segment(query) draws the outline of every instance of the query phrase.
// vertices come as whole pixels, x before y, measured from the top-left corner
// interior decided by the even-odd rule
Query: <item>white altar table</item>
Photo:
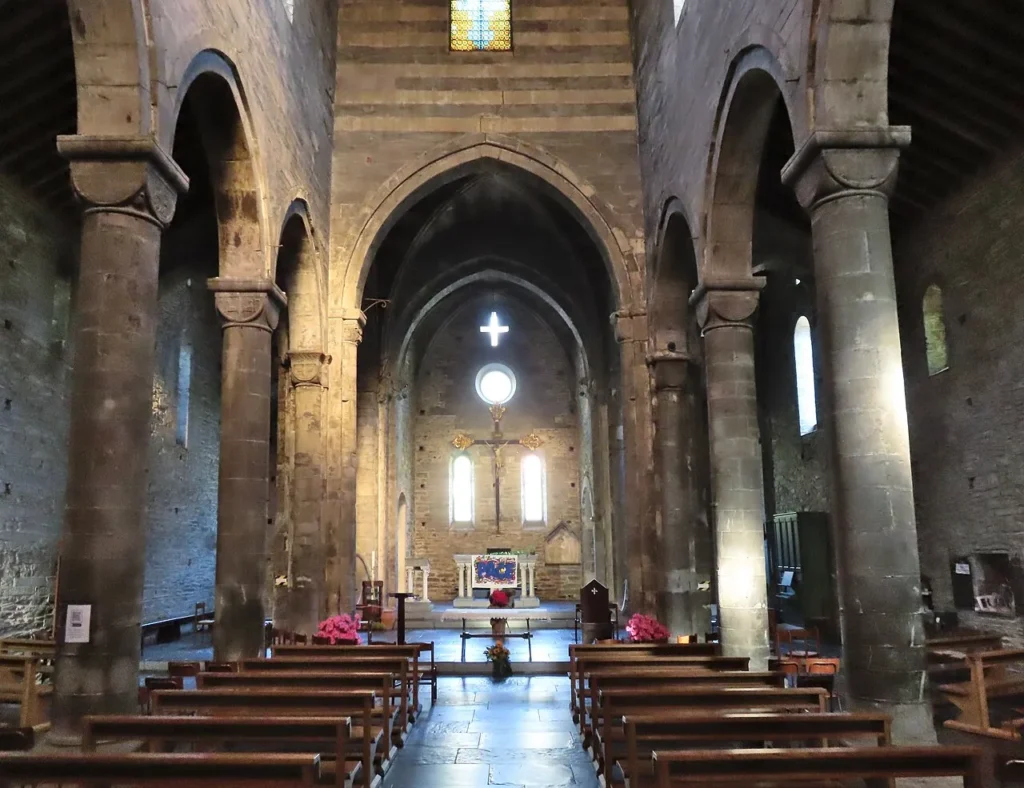
[[[466,641],[475,638],[493,638],[491,633],[477,633],[469,632],[467,624],[471,622],[485,622],[490,625],[491,619],[503,619],[507,622],[513,621],[526,623],[526,631],[519,633],[505,633],[504,638],[521,638],[526,640],[528,645],[529,661],[532,661],[532,639],[533,635],[530,629],[530,620],[547,621],[553,620],[551,614],[529,609],[504,608],[470,609],[452,610],[444,612],[441,617],[441,621],[454,621],[461,620],[462,624],[461,638],[462,642],[462,650],[461,661],[465,662]]]

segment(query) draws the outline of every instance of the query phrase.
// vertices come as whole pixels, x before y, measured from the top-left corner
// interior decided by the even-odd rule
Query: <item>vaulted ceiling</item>
[[[1019,0],[896,0],[891,38],[889,72],[890,123],[913,126],[913,144],[901,157],[900,177],[891,205],[896,226],[909,223],[962,188],[967,180],[1019,143],[1024,126],[1024,4]]]
[[[56,136],[76,131],[76,87],[73,48],[66,0],[0,0],[0,152],[0,171],[12,177],[32,194],[58,211],[72,215],[73,201],[67,164],[56,151]]]

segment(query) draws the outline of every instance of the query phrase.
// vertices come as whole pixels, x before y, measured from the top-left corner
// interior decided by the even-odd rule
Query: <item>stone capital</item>
[[[766,283],[762,277],[752,277],[732,279],[709,279],[701,283],[690,298],[690,304],[695,307],[698,323],[704,333],[721,328],[735,328],[752,329],[761,291]]]
[[[695,360],[688,354],[675,351],[657,351],[648,355],[647,362],[653,377],[655,391],[674,390],[682,390],[687,382],[690,366]]]
[[[238,327],[252,328],[273,333],[277,326],[281,309],[287,302],[285,295],[271,280],[229,280],[220,278],[208,279],[208,288],[214,292],[216,308],[222,320],[223,328]]]
[[[810,212],[830,201],[852,196],[873,196],[888,199],[895,187],[900,150],[909,146],[911,139],[911,130],[906,125],[873,129],[819,129],[812,132],[782,170],[782,181],[793,189],[804,208]]]
[[[616,340],[620,343],[633,342],[646,342],[648,333],[647,320],[647,311],[627,308],[611,313],[610,318]]]
[[[357,345],[361,343],[363,336],[363,330],[366,324],[367,320],[365,313],[359,309],[346,309],[342,317],[342,341],[346,343]]]
[[[330,361],[330,357],[319,351],[290,351],[287,357],[291,383],[294,388],[307,387],[324,387],[326,382],[326,371],[325,367]]]
[[[174,160],[153,138],[138,136],[104,136],[62,135],[57,138],[58,151],[70,164],[71,181],[76,194],[84,203],[84,214],[101,213],[121,213],[141,219],[164,229],[173,218],[178,195],[187,192],[190,181]]]

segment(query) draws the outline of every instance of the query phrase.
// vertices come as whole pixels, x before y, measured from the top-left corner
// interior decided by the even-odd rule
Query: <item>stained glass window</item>
[[[450,484],[450,510],[452,523],[473,523],[474,488],[472,459],[467,454],[459,454],[453,458],[451,465]]]
[[[806,317],[799,317],[794,332],[794,349],[800,434],[807,435],[813,432],[817,425],[815,382],[812,340],[810,324]]]
[[[546,496],[544,467],[542,458],[536,454],[531,453],[523,457],[521,467],[523,522],[540,523],[546,521]]]
[[[456,51],[511,51],[511,0],[451,0],[451,23],[450,48]]]
[[[926,289],[923,301],[923,317],[926,347],[927,362],[929,375],[935,375],[948,369],[948,347],[945,327],[942,290],[936,285],[931,285]]]

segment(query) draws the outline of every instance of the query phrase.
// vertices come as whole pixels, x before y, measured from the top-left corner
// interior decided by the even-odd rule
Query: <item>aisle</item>
[[[383,788],[403,788],[414,785],[476,788],[494,784],[508,787],[569,786],[595,788],[599,785],[589,758],[582,749],[569,709],[569,685],[567,677],[514,677],[499,686],[483,678],[445,678],[438,681],[438,703],[421,716],[384,780]]]

